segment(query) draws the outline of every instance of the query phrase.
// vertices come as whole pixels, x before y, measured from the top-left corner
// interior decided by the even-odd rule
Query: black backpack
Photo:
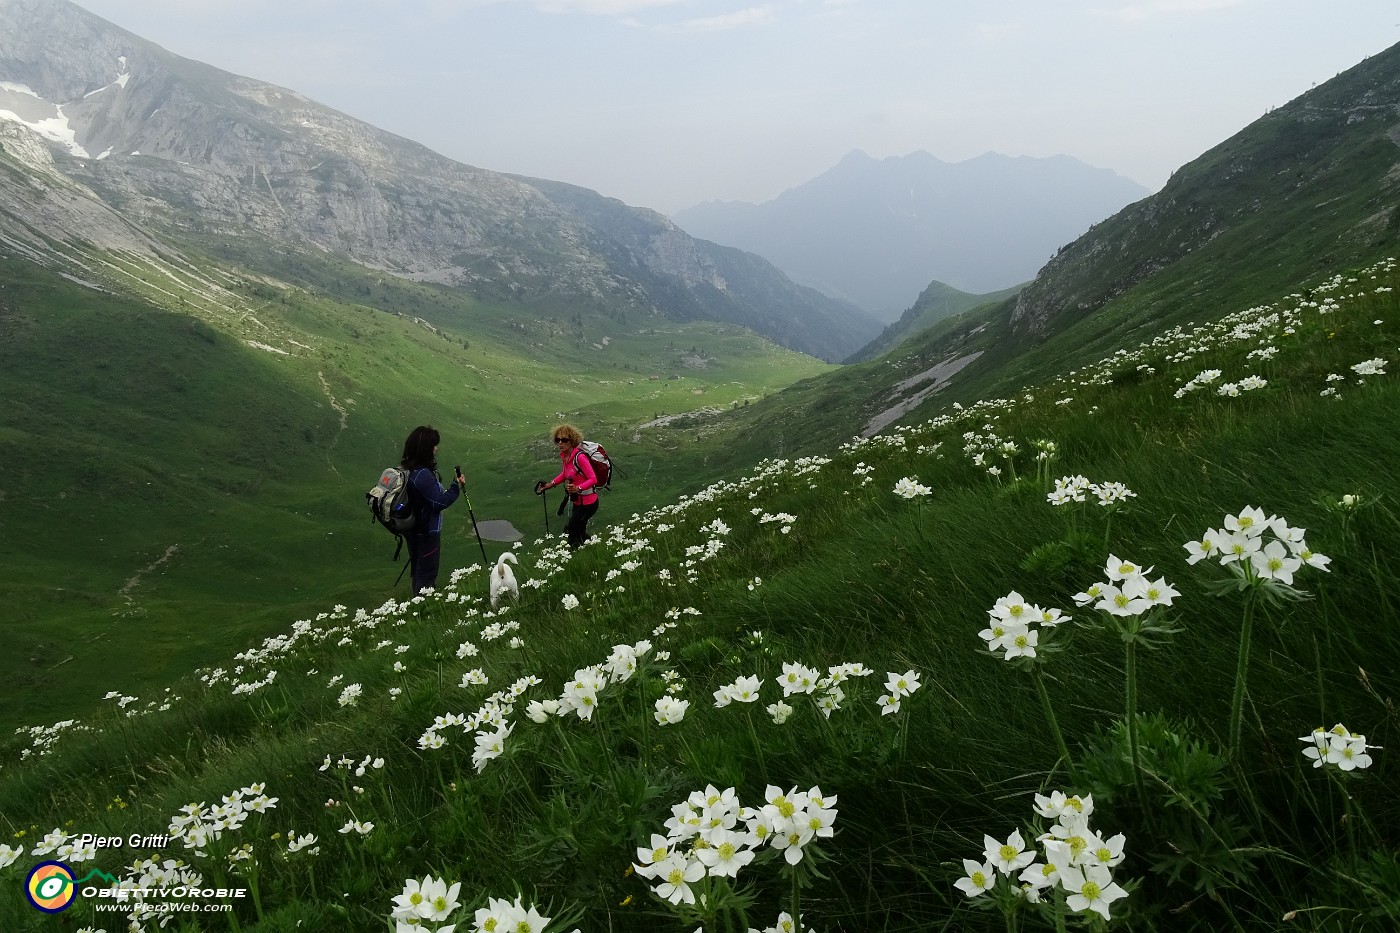
[[[384,470],[375,486],[365,493],[372,518],[393,534],[399,543],[392,559],[397,561],[403,541],[403,535],[412,530],[416,521],[416,515],[409,497],[410,471],[391,467]]]

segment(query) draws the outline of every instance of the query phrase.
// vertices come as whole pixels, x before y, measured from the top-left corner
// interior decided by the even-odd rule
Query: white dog
[[[518,585],[514,574],[507,562],[512,563],[518,563],[515,555],[508,551],[501,554],[491,573],[490,588],[490,604],[494,609],[499,599],[508,592],[513,598],[518,598],[519,592]]]

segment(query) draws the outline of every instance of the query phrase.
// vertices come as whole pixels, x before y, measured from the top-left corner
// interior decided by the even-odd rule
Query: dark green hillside
[[[545,439],[551,424],[565,417],[606,442],[623,472],[604,513],[621,516],[693,482],[698,461],[679,454],[691,438],[677,425],[640,426],[701,407],[727,411],[758,399],[822,365],[727,324],[658,322],[645,329],[593,318],[571,320],[460,301],[450,292],[287,256],[283,263],[315,271],[329,288],[387,308],[348,303],[329,290],[293,288],[271,279],[246,280],[217,303],[191,289],[172,312],[133,297],[85,288],[20,261],[0,264],[0,391],[10,404],[0,424],[0,461],[8,467],[0,558],[8,569],[0,586],[6,636],[21,662],[0,688],[6,722],[49,720],[83,712],[107,688],[132,690],[171,669],[188,669],[283,622],[290,606],[315,611],[333,603],[373,604],[396,593],[392,538],[368,522],[363,495],[383,466],[396,462],[404,434],[417,423],[434,423],[444,434],[442,471],[463,463],[476,517],[509,520],[530,537],[545,533],[543,509],[529,487],[558,468]],[[452,567],[481,559],[465,508],[446,523]],[[223,309],[232,300],[250,309],[231,320]]]
[[[902,342],[944,320],[983,305],[998,304],[1018,293],[1023,286],[1018,286],[1000,291],[981,295],[975,295],[960,291],[936,280],[927,286],[912,306],[905,311],[898,320],[886,326],[882,334],[844,362],[851,363],[873,360],[893,349]]]

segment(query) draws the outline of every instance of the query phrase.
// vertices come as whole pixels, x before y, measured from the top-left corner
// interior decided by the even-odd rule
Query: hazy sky
[[[1173,171],[1275,107],[1400,40],[1400,4],[1392,0],[579,0],[80,0],[79,5],[177,54],[285,87],[470,165],[568,182],[668,213],[709,199],[764,201],[827,170],[853,148],[883,158],[923,150],[952,163],[989,151],[1032,156],[1067,154],[1158,189]]]

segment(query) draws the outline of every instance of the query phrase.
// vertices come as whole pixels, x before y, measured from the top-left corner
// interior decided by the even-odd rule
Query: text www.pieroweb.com
[[[143,909],[157,914],[174,913],[214,913],[232,911],[233,905],[229,903],[201,903],[174,901],[166,902],[141,902]],[[92,905],[96,912],[126,912],[132,910],[134,903],[106,902],[97,902]]]

